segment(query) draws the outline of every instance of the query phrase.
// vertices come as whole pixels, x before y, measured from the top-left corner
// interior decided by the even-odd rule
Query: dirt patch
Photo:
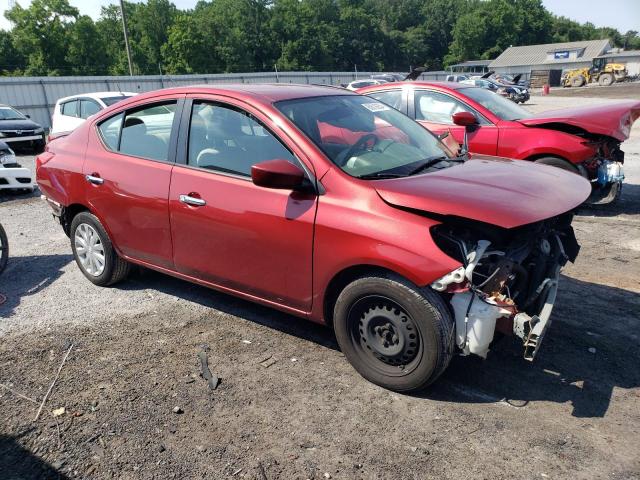
[[[549,96],[554,97],[583,97],[598,98],[621,99],[631,99],[640,100],[640,82],[622,82],[606,87],[600,86],[596,84],[577,88],[565,88],[559,87],[551,89]]]

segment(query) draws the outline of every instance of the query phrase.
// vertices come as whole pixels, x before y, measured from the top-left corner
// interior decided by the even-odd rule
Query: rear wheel
[[[352,365],[364,378],[382,387],[401,392],[420,390],[435,381],[448,365],[454,348],[454,323],[450,312],[439,295],[427,289],[421,289],[400,277],[389,275],[378,277],[363,277],[346,286],[337,299],[334,310],[334,328],[340,348]]]
[[[95,216],[88,212],[81,212],[73,218],[70,231],[71,245],[76,262],[84,275],[93,283],[99,286],[111,285],[124,279],[130,271],[130,264],[118,256],[103,226]]]
[[[609,86],[613,83],[614,83],[615,79],[614,75],[610,73],[604,73],[602,74],[601,74],[598,80],[598,83],[602,86]]]

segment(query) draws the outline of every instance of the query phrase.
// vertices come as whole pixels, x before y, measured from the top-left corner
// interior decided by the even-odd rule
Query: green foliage
[[[552,15],[539,0],[202,0],[192,10],[180,10],[169,0],[147,0],[140,2],[125,1],[134,74],[171,74],[257,71],[288,70],[371,70],[406,71],[412,66],[425,66],[433,70],[464,60],[494,58],[511,45],[520,45],[609,38],[614,46],[640,50],[640,37],[637,31],[619,32],[612,28],[601,28]],[[0,31],[0,75],[63,75],[128,74],[128,66],[119,3],[104,6],[98,21],[82,15],[65,0],[33,0],[27,9],[17,5],[4,14],[12,25],[11,31]]]

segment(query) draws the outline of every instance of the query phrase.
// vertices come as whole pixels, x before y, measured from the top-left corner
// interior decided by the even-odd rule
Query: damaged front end
[[[625,178],[623,169],[624,159],[624,153],[620,148],[620,142],[614,139],[606,137],[594,137],[584,143],[594,149],[598,152],[593,158],[584,162],[581,166],[586,172],[587,178],[591,181],[592,187],[592,193],[588,201],[590,204],[607,204],[616,200],[619,196],[622,190],[623,179]]]
[[[475,354],[485,358],[496,331],[508,334],[514,334],[522,339],[525,359],[533,360],[549,325],[551,312],[556,298],[560,269],[569,261],[575,261],[579,248],[571,224],[573,215],[569,213],[510,230],[462,219],[453,219],[433,228],[432,233],[435,242],[445,253],[461,262],[462,266],[432,283],[431,287],[445,296],[449,301],[455,317],[457,346],[463,355]]]

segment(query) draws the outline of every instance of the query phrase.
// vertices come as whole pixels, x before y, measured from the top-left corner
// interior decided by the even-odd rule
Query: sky
[[[552,12],[578,21],[582,23],[589,21],[598,27],[609,26],[616,28],[622,33],[631,30],[640,30],[640,0],[543,0],[543,4]],[[70,0],[70,4],[76,6],[82,14],[88,15],[95,19],[99,17],[101,6],[117,2],[117,0]],[[9,0],[0,0],[0,11],[2,15],[0,19],[0,28],[9,29],[9,24],[4,17],[4,11],[8,8]],[[174,4],[181,9],[193,8],[198,0],[173,0]],[[16,0],[22,7],[26,7],[31,0]],[[142,0],[132,0],[137,2]]]

